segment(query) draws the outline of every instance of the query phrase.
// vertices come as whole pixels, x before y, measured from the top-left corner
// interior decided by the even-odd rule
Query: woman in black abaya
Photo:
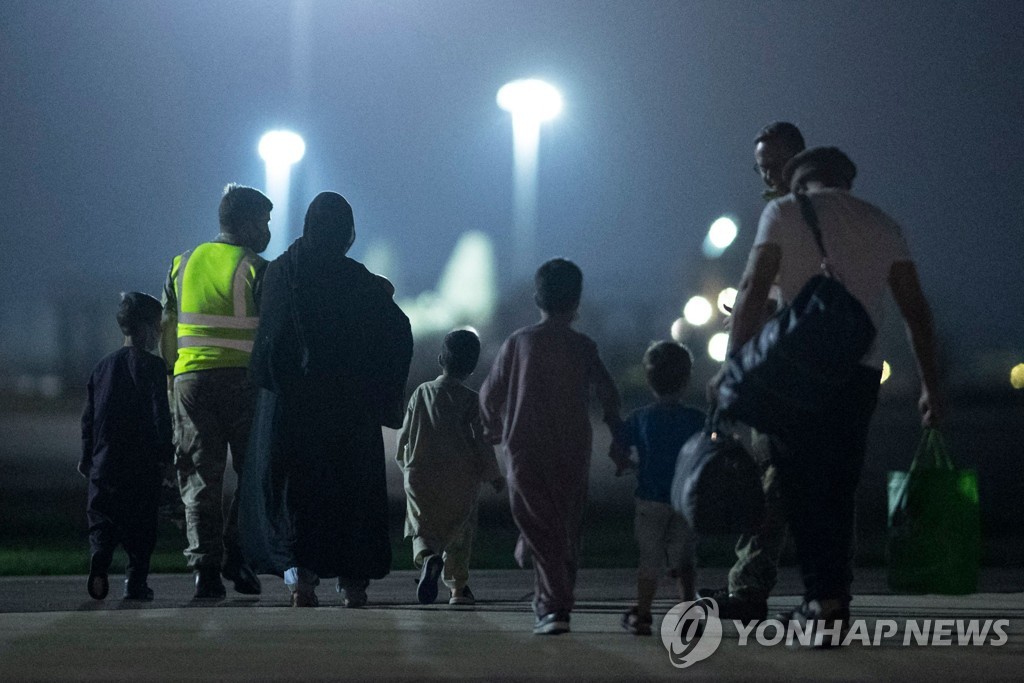
[[[323,192],[312,201],[306,214],[303,235],[268,266],[262,282],[260,322],[251,362],[251,375],[261,390],[241,487],[239,525],[246,557],[258,572],[281,575],[292,592],[292,606],[316,606],[315,588],[321,578],[337,578],[347,606],[365,605],[368,580],[385,577],[391,564],[382,426],[401,427],[405,384],[412,355],[412,338],[408,320],[393,300],[391,283],[345,255],[355,239],[352,209],[339,193]]]

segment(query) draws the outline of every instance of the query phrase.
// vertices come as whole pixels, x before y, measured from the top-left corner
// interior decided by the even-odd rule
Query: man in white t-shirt
[[[868,427],[877,401],[881,363],[877,345],[869,351],[847,385],[836,397],[820,423],[811,425],[797,437],[772,440],[772,459],[777,468],[783,499],[805,587],[804,602],[789,616],[799,619],[849,620],[849,610],[854,524],[854,495],[864,460]],[[889,288],[904,319],[922,383],[920,406],[923,426],[933,426],[941,419],[935,342],[930,309],[922,291],[917,273],[898,225],[880,209],[849,194],[857,168],[839,149],[818,147],[797,154],[785,168],[786,181],[794,192],[805,192],[815,210],[832,270],[867,310],[877,329],[881,328],[884,291]],[[761,312],[772,284],[777,284],[784,301],[791,301],[810,277],[820,272],[821,255],[794,195],[788,195],[772,201],[764,210],[736,299],[729,344],[730,355],[755,335],[762,324]],[[719,375],[711,381],[712,392],[717,392]]]
[[[767,435],[751,430],[751,449],[761,468],[762,483],[765,499],[765,514],[758,528],[751,533],[741,534],[735,546],[736,560],[729,572],[727,586],[719,589],[701,588],[697,596],[716,599],[720,618],[748,622],[766,619],[768,615],[767,600],[777,581],[777,567],[786,538],[787,524]],[[789,187],[785,180],[784,170],[789,160],[805,149],[805,142],[799,127],[787,121],[775,121],[762,128],[755,139],[754,170],[764,182],[763,198],[767,201],[789,194]],[[765,317],[775,310],[775,300],[771,299]]]

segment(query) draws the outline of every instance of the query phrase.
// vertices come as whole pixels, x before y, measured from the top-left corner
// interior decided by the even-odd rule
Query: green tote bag
[[[956,469],[943,436],[936,429],[925,429],[909,470],[888,472],[888,512],[887,573],[888,585],[893,591],[909,593],[964,594],[976,592],[981,549],[977,472],[970,469]]]

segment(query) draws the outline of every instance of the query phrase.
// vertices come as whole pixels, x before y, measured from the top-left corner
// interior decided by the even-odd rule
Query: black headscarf
[[[392,299],[392,291],[383,286],[387,281],[369,272],[362,264],[346,256],[355,235],[351,205],[337,192],[319,193],[307,209],[303,235],[268,266],[263,282],[260,324],[250,366],[256,385],[279,392],[289,385],[308,393],[337,396],[344,394],[357,401],[369,402],[383,424],[401,423],[401,399],[412,350],[412,339],[408,320]]]
[[[354,220],[351,206],[343,196],[335,192],[322,192],[313,199],[306,212],[302,239],[309,242],[317,250],[326,250],[331,258],[337,258],[348,251],[354,239]]]
[[[352,208],[343,196],[335,192],[322,192],[313,199],[306,212],[302,236],[295,241],[281,258],[289,262],[289,268],[299,281],[307,284],[337,275],[339,266],[350,260],[345,257],[354,240],[355,231]]]

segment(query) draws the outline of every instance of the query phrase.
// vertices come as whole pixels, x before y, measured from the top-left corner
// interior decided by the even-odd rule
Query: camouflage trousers
[[[735,549],[737,560],[729,572],[728,583],[729,592],[757,600],[766,599],[776,584],[779,560],[786,541],[787,527],[782,495],[776,468],[771,462],[769,436],[752,431],[752,451],[762,466],[762,485],[765,496],[765,518],[755,534],[741,534]]]
[[[229,451],[234,472],[240,476],[244,462],[255,406],[257,391],[248,379],[246,368],[224,368],[185,373],[175,377],[172,407],[174,415],[177,478],[185,510],[188,548],[183,552],[191,569],[215,567],[242,561],[237,524],[238,514],[237,491],[231,495],[225,515],[224,481]]]

